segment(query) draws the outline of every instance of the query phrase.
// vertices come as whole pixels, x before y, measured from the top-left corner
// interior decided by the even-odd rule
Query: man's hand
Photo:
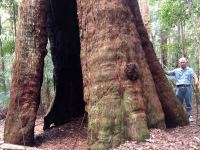
[[[200,89],[200,84],[198,82],[195,84],[197,89]]]
[[[195,88],[198,89],[200,88],[199,85],[198,79],[196,75],[194,78],[194,80]]]
[[[198,80],[198,78],[196,77],[194,79],[195,81],[195,85],[198,86],[199,85]]]

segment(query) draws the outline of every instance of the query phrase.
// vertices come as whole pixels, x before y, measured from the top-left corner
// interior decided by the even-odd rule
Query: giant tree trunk
[[[33,0],[35,1],[20,0],[19,15],[19,24],[16,43],[15,55],[15,59],[13,68],[13,72],[11,88],[11,93],[9,110],[6,119],[5,123],[4,136],[4,141],[8,143],[19,144],[32,145],[34,141],[34,129],[36,116],[38,108],[40,101],[40,92],[43,76],[43,70],[44,58],[46,54],[46,45],[47,41],[46,26],[46,4],[45,0]]]
[[[170,87],[166,77],[157,59],[151,43],[149,40],[147,32],[142,22],[137,1],[130,0],[112,1],[101,0],[101,1],[88,0],[82,1],[78,1],[79,7],[79,17],[81,33],[81,46],[82,44],[81,55],[82,65],[84,80],[84,93],[87,106],[89,120],[88,129],[88,144],[90,149],[105,149],[118,145],[128,139],[142,140],[149,136],[148,127],[165,127],[164,119],[165,119],[168,126],[187,125],[187,119],[183,109],[176,99],[174,94]],[[166,117],[164,118],[163,111]]]
[[[49,128],[53,122],[56,125],[68,121],[71,117],[79,115],[83,113],[84,104],[82,100],[82,74],[80,64],[80,50],[79,27],[81,32],[81,62],[83,73],[84,99],[87,104],[86,109],[88,113],[88,148],[101,150],[116,146],[128,139],[134,139],[139,141],[149,137],[149,132],[148,128],[153,127],[165,128],[165,125],[172,127],[179,125],[184,125],[188,123],[186,116],[180,104],[176,99],[174,94],[157,59],[146,30],[142,22],[137,1],[133,0],[108,1],[104,0],[78,0],[79,28],[78,24],[75,0],[61,1],[51,0],[51,10],[48,22],[48,30],[51,43],[52,57],[55,69],[55,82],[56,96],[51,108],[45,117],[44,128]],[[45,54],[46,37],[44,29],[45,25],[45,13],[40,11],[42,8],[46,10],[42,0],[35,0],[33,4],[28,1],[21,0],[20,5],[20,12],[19,31],[17,39],[16,58],[13,73],[13,78],[11,90],[11,101],[8,115],[6,119],[5,134],[5,141],[10,143],[23,144],[23,137],[27,145],[32,144],[33,140],[34,123],[39,101],[39,96],[42,79],[43,58]],[[36,14],[40,14],[37,21],[33,19]]]

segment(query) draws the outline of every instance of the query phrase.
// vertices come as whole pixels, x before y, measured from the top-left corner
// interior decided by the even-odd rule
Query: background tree
[[[0,109],[6,107],[9,101],[9,92],[10,84],[11,72],[11,68],[13,57],[12,53],[14,49],[14,43],[13,34],[11,26],[10,15],[8,11],[5,10],[7,9],[5,6],[5,1],[0,1],[0,6],[1,24],[1,33],[0,37],[1,45],[0,54],[1,52],[0,59],[1,64],[0,67],[0,78],[1,82],[0,87]]]
[[[6,83],[4,74],[2,74],[0,79],[1,79],[2,86],[2,90],[5,94],[7,90],[6,89]],[[0,39],[0,52],[1,58],[5,57],[4,56],[4,52],[2,46],[2,42],[1,38]],[[1,71],[4,72],[5,72],[5,66],[4,59],[2,59],[1,60]],[[1,37],[1,36],[2,31],[1,33],[2,30],[1,19],[1,15],[0,18],[0,37]]]
[[[16,36],[16,32],[17,28],[16,30],[17,26],[16,28],[17,24],[17,14],[18,2],[15,0],[1,0],[0,3],[0,7],[3,8],[4,12],[5,14],[5,12],[9,14],[9,19],[8,19],[11,25],[11,28],[9,29],[13,29],[10,31],[12,31],[11,33],[13,37],[14,40]]]
[[[142,17],[144,24],[150,37],[151,37],[151,31],[150,22],[150,18],[149,9],[148,0],[139,0],[138,2],[139,4]]]
[[[193,24],[192,21],[193,20],[199,17],[197,2],[198,1],[187,1],[183,0],[179,1],[173,0],[166,0],[158,1],[150,0],[150,8],[151,19],[153,38],[154,47],[155,47],[158,58],[162,61],[162,57],[160,56],[166,56],[164,55],[166,54],[162,55],[162,47],[164,46],[165,49],[168,49],[168,63],[167,68],[171,69],[177,66],[177,62],[178,60],[181,56],[185,56],[190,60],[190,64],[193,68],[197,68],[196,65],[197,57],[196,59],[197,54],[194,54],[199,50],[195,50],[198,46],[196,40],[192,39],[196,37],[194,33],[192,33],[194,29],[198,29],[197,24]],[[162,32],[166,35],[168,40],[166,44],[162,46],[162,41],[158,40],[160,35],[157,33],[159,33]],[[192,12],[193,16],[194,17],[190,17]],[[198,30],[196,33],[198,34]],[[198,69],[194,70],[198,71]]]

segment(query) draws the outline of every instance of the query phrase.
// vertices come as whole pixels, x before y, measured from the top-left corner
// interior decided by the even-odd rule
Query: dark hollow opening
[[[51,51],[54,68],[54,85],[56,92],[55,99],[53,104],[50,110],[44,118],[44,129],[50,128],[51,124],[58,125],[62,124],[69,121],[73,118],[82,115],[84,112],[84,107],[85,107],[83,99],[83,86],[81,65],[80,58],[80,38],[78,21],[77,10],[77,5],[75,0],[48,0],[48,6],[47,27],[49,39],[51,47]]]

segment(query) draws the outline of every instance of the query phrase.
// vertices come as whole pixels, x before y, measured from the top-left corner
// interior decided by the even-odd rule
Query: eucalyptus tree
[[[186,115],[181,105],[177,100],[157,59],[154,50],[142,21],[137,1],[133,0],[110,1],[104,0],[80,0],[76,1],[36,0],[30,1],[24,0],[20,0],[19,11],[19,27],[17,37],[11,89],[11,100],[8,114],[6,118],[4,133],[4,141],[10,143],[30,145],[34,144],[34,128],[37,111],[40,103],[40,92],[43,75],[44,58],[46,54],[47,35],[51,43],[51,53],[54,66],[55,84],[56,95],[54,100],[48,113],[44,119],[44,129],[50,128],[52,124],[57,125],[63,124],[73,118],[83,114],[85,109],[88,114],[88,149],[107,149],[111,147],[115,147],[126,140],[131,139],[139,141],[149,137],[149,132],[148,128],[155,127],[159,128],[172,127],[189,124]]]

